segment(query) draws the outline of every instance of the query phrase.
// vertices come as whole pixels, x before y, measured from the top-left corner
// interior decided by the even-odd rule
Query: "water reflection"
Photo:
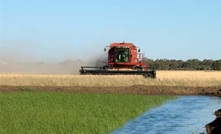
[[[151,134],[198,134],[204,132],[206,133],[205,128],[204,126],[215,119],[213,112],[220,108],[221,108],[221,99],[217,97],[199,96],[181,96],[183,97],[179,97],[176,101],[169,102],[160,107],[149,110],[145,113],[139,117],[126,123],[123,127],[112,132],[114,134],[137,134],[141,133],[142,134],[144,133]]]

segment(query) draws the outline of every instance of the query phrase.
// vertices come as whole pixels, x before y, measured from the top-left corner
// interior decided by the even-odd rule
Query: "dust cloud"
[[[79,71],[80,67],[83,63],[83,61],[79,60],[66,60],[66,61],[58,63],[47,63],[43,62],[31,63],[5,63],[7,62],[1,63],[0,68],[0,73],[5,74],[42,74],[79,74]]]
[[[45,50],[42,48],[48,48],[43,46],[42,47],[37,45],[38,44],[30,45],[29,43],[25,42],[20,42],[16,42],[0,44],[0,73],[3,74],[79,74],[79,69],[80,71],[81,66],[103,66],[107,64],[107,56],[106,54],[101,52],[96,54],[91,55],[93,56],[88,55],[84,56],[83,59],[78,58],[79,54],[76,49],[72,49],[68,46],[65,46],[65,45],[59,48],[59,50]],[[90,50],[86,50],[87,52],[92,51]],[[50,47],[53,48],[53,46]]]
[[[91,66],[102,67],[108,64],[108,58],[107,53],[102,53],[104,54],[99,54],[95,55],[88,59],[87,58],[86,64],[87,66]]]

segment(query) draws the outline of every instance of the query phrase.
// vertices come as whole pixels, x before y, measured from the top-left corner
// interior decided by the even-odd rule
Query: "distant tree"
[[[175,60],[171,60],[170,62],[170,66],[169,70],[178,70],[179,69],[179,65],[177,61]]]
[[[194,70],[199,70],[198,67],[201,61],[197,59],[189,59],[191,60],[187,60],[187,69]]]
[[[201,62],[200,66],[201,64],[201,70],[212,70],[213,66],[213,60],[205,59]]]
[[[221,60],[217,60],[215,61],[214,61],[212,65],[214,71],[215,70],[221,70]]]
[[[218,60],[214,61],[210,59],[206,59],[202,61],[197,59],[190,59],[186,61],[171,59],[173,60],[165,59],[160,59],[154,60],[145,58],[144,61],[148,66],[150,68],[154,68],[160,70],[221,70],[221,60]]]
[[[189,68],[188,67],[188,63],[186,62],[182,62],[182,70],[188,70]]]
[[[183,70],[183,65],[184,61],[180,60],[175,61],[177,62],[178,66],[177,70],[178,69],[179,70]]]

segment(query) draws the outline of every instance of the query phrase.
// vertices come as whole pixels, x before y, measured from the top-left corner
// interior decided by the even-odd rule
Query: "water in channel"
[[[205,129],[205,125],[215,119],[215,116],[212,114],[221,107],[221,98],[216,97],[202,96],[182,96],[177,99],[173,101],[168,102],[161,106],[156,108],[151,109],[147,111],[143,114],[135,119],[128,122],[121,128],[118,129],[112,132],[112,134],[193,134],[206,133]]]

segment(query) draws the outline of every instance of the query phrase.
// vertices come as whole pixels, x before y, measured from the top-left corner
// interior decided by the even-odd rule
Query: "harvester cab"
[[[142,53],[140,53],[140,49],[136,47],[133,43],[128,43],[122,42],[124,43],[113,43],[108,46],[108,64],[102,67],[94,67],[82,66],[80,72],[80,74],[84,74],[105,75],[114,75],[118,74],[129,75],[142,75],[146,77],[156,78],[156,71],[153,69],[148,69],[146,64],[143,61],[144,54]],[[104,51],[107,51],[106,47],[105,46]]]
[[[108,64],[109,68],[114,69],[123,69],[140,70],[147,70],[147,68],[146,64],[143,63],[143,54],[139,52],[140,50],[134,44],[130,43],[126,43],[122,42],[124,43],[112,43],[110,46],[108,53]]]

